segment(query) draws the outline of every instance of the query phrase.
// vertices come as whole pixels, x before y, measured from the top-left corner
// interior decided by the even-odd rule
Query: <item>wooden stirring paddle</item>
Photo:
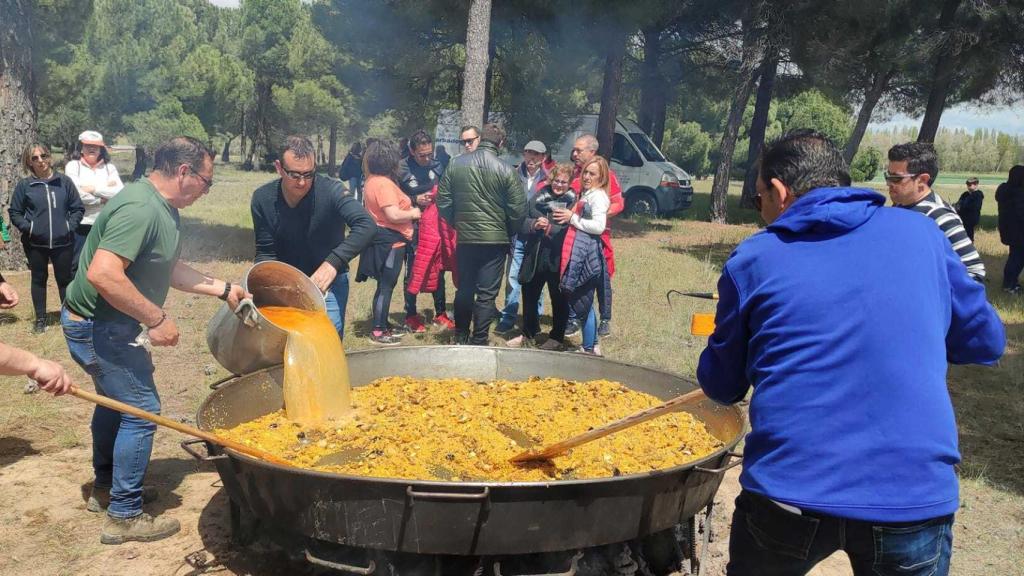
[[[534,450],[527,450],[511,458],[510,462],[518,464],[535,461],[549,460],[573,448],[652,419],[678,410],[687,405],[698,402],[706,398],[702,389],[698,388],[689,392],[667,401],[661,405],[644,410],[598,428],[593,429],[565,440]]]
[[[235,441],[223,438],[196,428],[109,398],[73,386],[68,393],[81,399],[86,400],[113,410],[141,418],[146,420],[230,449],[265,461],[284,466],[293,466],[292,464],[278,457],[266,452],[240,443]]]

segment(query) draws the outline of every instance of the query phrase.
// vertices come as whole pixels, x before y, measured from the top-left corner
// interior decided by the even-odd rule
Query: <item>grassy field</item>
[[[102,548],[97,541],[100,519],[83,511],[82,493],[92,479],[89,464],[89,406],[80,401],[21,394],[24,379],[0,377],[0,501],[7,503],[0,511],[0,574],[200,574],[209,572],[268,574],[300,571],[268,550],[240,550],[228,543],[224,496],[212,468],[194,463],[176,447],[181,438],[167,430],[158,432],[150,480],[168,492],[155,510],[168,511],[183,522],[182,534],[156,544]],[[1024,407],[1018,395],[1024,382],[1024,300],[1004,295],[998,288],[1006,252],[994,231],[994,201],[987,201],[977,244],[989,270],[989,296],[1006,324],[1010,340],[1007,354],[997,368],[952,367],[948,383],[957,412],[964,460],[960,468],[963,502],[955,531],[954,575],[1020,574],[1024,556]],[[706,221],[711,180],[699,181],[693,209],[670,220],[619,220],[614,223],[617,265],[613,337],[602,341],[603,354],[617,360],[668,370],[692,377],[704,340],[689,335],[689,318],[693,312],[714,312],[710,302],[665,299],[667,290],[712,290],[723,262],[737,243],[758,229],[754,212],[738,209],[738,184],[731,188],[729,225],[712,225]],[[194,206],[183,212],[183,258],[205,271],[231,279],[240,279],[254,254],[248,204],[252,190],[272,176],[218,167],[215,188]],[[205,349],[205,324],[220,304],[215,300],[172,292],[167,308],[183,333],[177,348],[156,350],[154,357],[165,416],[190,422],[210,383],[226,375]],[[0,315],[0,339],[64,362],[85,387],[92,385],[70,360],[58,327],[38,336],[32,335],[27,273],[8,274],[24,302],[11,313]],[[352,283],[345,347],[351,350],[372,347],[366,338],[373,283]],[[424,335],[407,336],[403,342],[415,345],[449,342],[449,335],[433,330]],[[724,495],[715,521],[720,535],[726,534],[730,503]],[[704,573],[719,573],[726,538],[717,539],[718,563]],[[722,495],[736,494],[735,474],[723,484]],[[816,574],[847,574],[840,562]],[[939,186],[946,199],[959,193],[959,185]],[[51,289],[49,310],[57,312],[56,289]],[[393,299],[393,317],[400,319],[401,299]],[[429,297],[420,297],[420,307],[428,306]],[[910,333],[902,345],[913,346]]]

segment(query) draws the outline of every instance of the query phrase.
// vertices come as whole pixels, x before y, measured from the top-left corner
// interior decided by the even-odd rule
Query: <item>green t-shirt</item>
[[[88,268],[97,249],[107,250],[131,261],[124,273],[145,298],[159,306],[163,306],[170,286],[170,277],[179,254],[179,212],[160,195],[147,178],[126,186],[109,201],[97,218],[83,247],[77,273],[66,292],[66,303],[71,310],[85,317],[103,320],[120,320],[128,317],[104,301],[86,277]]]

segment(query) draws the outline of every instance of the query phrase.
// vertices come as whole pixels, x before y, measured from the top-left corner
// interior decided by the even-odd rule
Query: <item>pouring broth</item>
[[[351,414],[351,390],[347,362],[342,344],[334,325],[324,312],[312,311],[289,307],[269,306],[259,308],[260,313],[276,326],[289,333],[284,355],[284,412],[287,419],[305,426],[320,427],[331,421],[341,421]]]

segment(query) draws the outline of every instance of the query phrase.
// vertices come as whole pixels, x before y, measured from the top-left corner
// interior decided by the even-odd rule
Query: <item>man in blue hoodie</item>
[[[984,286],[972,280],[940,230],[928,218],[915,212],[883,208],[884,197],[870,190],[851,188],[848,168],[834,144],[817,132],[796,130],[767,147],[761,159],[756,202],[768,228],[741,243],[722,269],[715,331],[700,358],[698,380],[710,398],[726,404],[742,400],[752,386],[749,433],[730,539],[729,575],[801,575],[840,548],[846,551],[856,574],[948,574],[953,516],[958,507],[958,485],[954,466],[959,460],[956,422],[946,386],[947,362],[993,364],[1005,349],[1005,333],[999,317],[987,301]]]

